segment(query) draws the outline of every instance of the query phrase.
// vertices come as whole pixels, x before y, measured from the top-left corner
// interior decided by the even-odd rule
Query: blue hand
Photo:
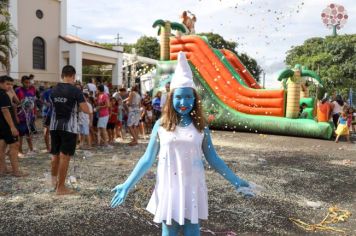
[[[154,126],[148,146],[144,154],[140,159],[136,165],[134,169],[124,184],[118,185],[112,190],[115,194],[111,202],[111,207],[115,207],[123,203],[128,193],[133,186],[140,180],[153,164],[157,155],[159,151],[159,143],[158,130],[160,126],[160,120],[158,120]]]
[[[236,176],[238,180],[236,182],[236,186],[237,188],[244,187],[249,187],[249,183],[247,181]]]
[[[124,184],[119,184],[121,185],[117,185],[113,190],[112,188],[112,192],[115,192],[115,194],[113,198],[112,199],[111,203],[111,207],[114,208],[122,204],[125,200],[129,191],[128,190],[127,186]]]
[[[252,188],[248,187],[239,187],[241,188],[237,188],[237,192],[243,195],[243,197],[248,198],[256,197],[254,196],[256,195]]]

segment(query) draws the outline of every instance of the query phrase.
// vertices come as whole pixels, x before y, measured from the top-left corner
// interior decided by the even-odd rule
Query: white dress
[[[192,123],[186,127],[176,127],[175,131],[170,132],[161,126],[158,131],[160,142],[159,159],[157,169],[156,185],[153,193],[147,207],[148,211],[154,214],[154,222],[159,223],[163,221],[168,225],[172,225],[172,219],[183,226],[185,219],[189,219],[193,225],[199,223],[199,219],[208,219],[208,202],[207,191],[203,161],[202,144],[204,133],[200,133]]]

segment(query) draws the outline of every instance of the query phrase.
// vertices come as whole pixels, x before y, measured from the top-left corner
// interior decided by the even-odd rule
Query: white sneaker
[[[24,158],[25,155],[24,154],[19,152],[18,155],[19,158]]]
[[[26,155],[27,156],[32,157],[36,155],[37,153],[34,151],[28,151]]]

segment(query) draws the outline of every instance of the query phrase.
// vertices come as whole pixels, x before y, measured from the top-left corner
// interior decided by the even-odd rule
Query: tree
[[[160,46],[157,39],[155,37],[141,36],[137,41],[135,45],[137,55],[159,60],[159,52]]]
[[[13,27],[10,23],[10,15],[8,12],[8,1],[2,1],[0,4],[0,63],[1,65],[6,71],[8,74],[10,71],[10,59],[13,54],[12,43],[14,37],[16,37],[16,33]]]
[[[161,42],[160,49],[160,60],[170,60],[170,43],[171,29],[176,30],[181,32],[184,33],[186,32],[186,28],[181,24],[179,23],[166,21],[159,19],[154,22],[152,27],[154,28],[158,26],[159,27],[158,34],[159,36],[160,34],[160,44]]]
[[[356,87],[356,34],[351,35],[339,35],[335,37],[329,36],[325,38],[312,38],[308,39],[301,45],[294,47],[287,52],[286,64],[290,66],[296,64],[303,64],[312,70],[317,71],[325,87],[325,90],[331,94],[335,91],[341,94],[347,94],[348,90]]]
[[[230,41],[225,40],[221,35],[209,32],[207,33],[202,33],[198,34],[198,35],[206,37],[213,48],[220,49],[227,49],[235,53],[241,61],[246,67],[247,69],[258,82],[262,71],[260,66],[258,65],[256,60],[250,57],[246,54],[245,53],[241,53],[241,54],[237,53],[236,49],[238,45],[236,42]]]
[[[104,81],[106,81],[110,82],[111,80],[112,74],[112,70],[107,70],[107,68],[103,65],[90,65],[86,66],[83,66],[82,71],[82,81],[86,83],[90,82],[90,79],[93,78],[100,78]]]
[[[141,36],[136,42],[132,44],[126,43],[120,46],[122,46],[125,53],[132,53],[132,49],[135,48],[137,55],[154,59],[158,60],[159,58],[159,50],[160,46],[158,40],[154,37],[145,36]],[[106,48],[111,49],[116,45],[112,43],[102,43],[94,42],[97,44]]]

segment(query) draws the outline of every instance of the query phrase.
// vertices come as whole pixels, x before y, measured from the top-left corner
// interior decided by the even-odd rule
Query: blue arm
[[[115,207],[123,203],[128,193],[132,188],[145,174],[152,166],[159,151],[159,144],[158,129],[160,126],[160,120],[158,120],[154,126],[148,146],[144,154],[140,159],[136,165],[134,169],[130,175],[124,183],[116,186],[112,191],[116,193],[115,194],[111,202],[111,207]]]
[[[249,183],[235,175],[218,155],[212,143],[210,132],[209,128],[205,128],[204,133],[204,138],[202,146],[203,150],[203,152],[207,161],[210,165],[212,167],[221,175],[227,180],[234,186],[237,188],[244,187],[249,187]]]

